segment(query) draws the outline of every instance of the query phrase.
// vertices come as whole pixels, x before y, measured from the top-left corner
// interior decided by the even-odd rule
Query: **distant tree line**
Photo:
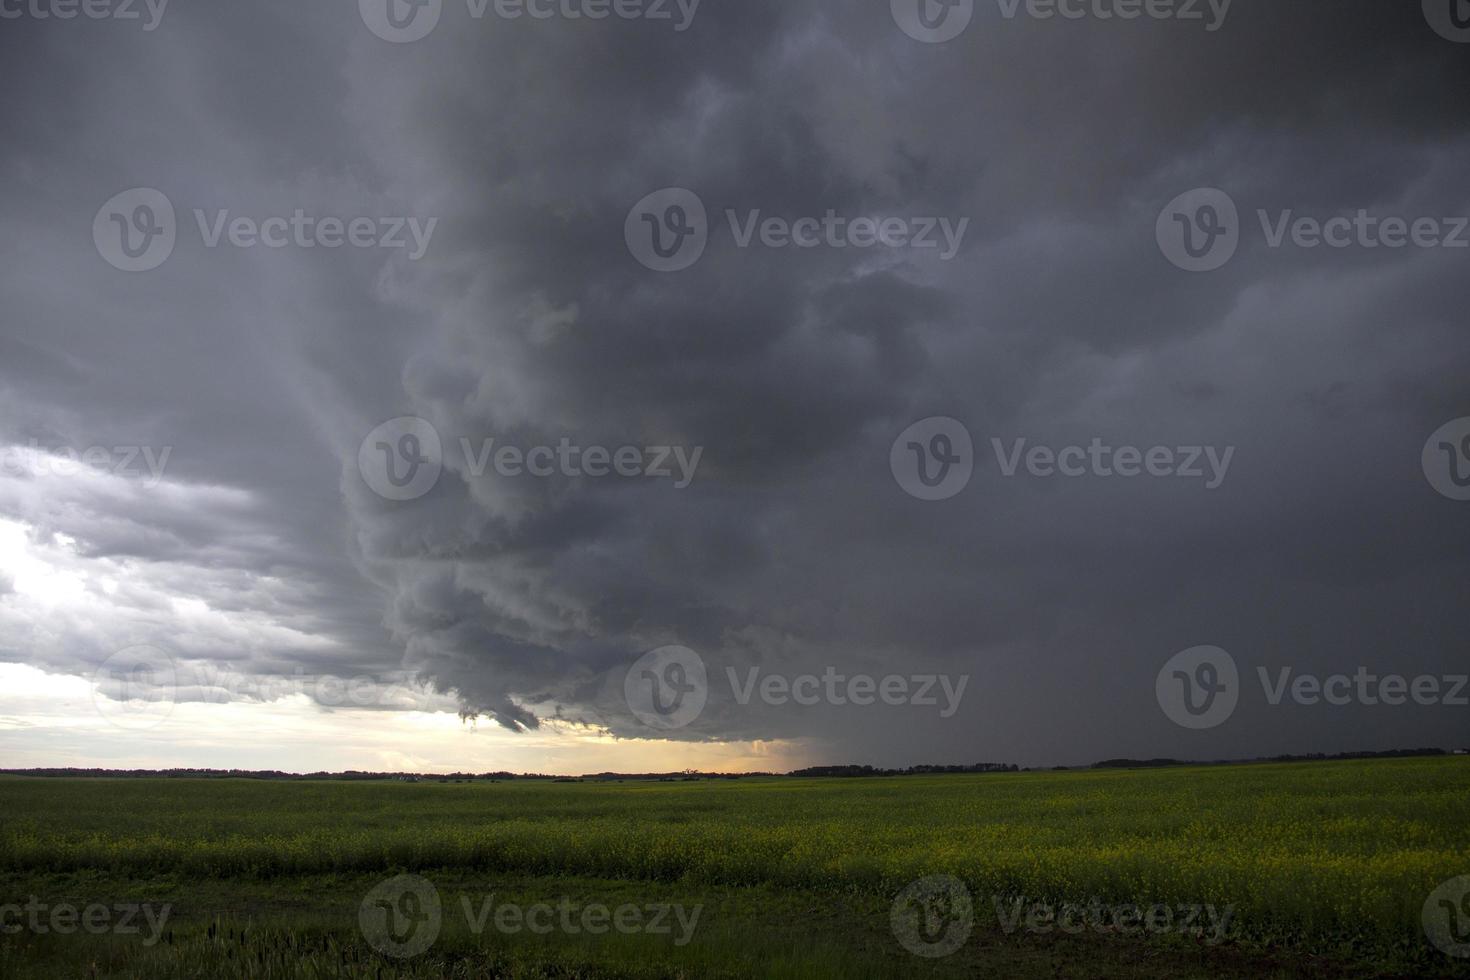
[[[693,770],[659,773],[628,773],[606,772],[576,777],[550,774],[519,774],[507,772],[428,774],[420,773],[359,771],[298,773],[264,770],[179,768],[114,770],[95,768],[38,768],[30,769],[0,769],[0,775],[84,778],[153,778],[364,781],[441,782],[503,781],[586,782],[729,780],[745,778],[774,778],[783,774],[764,772],[728,773],[706,773]],[[1335,753],[1288,754],[1248,759],[1194,761],[1165,758],[1146,759],[1110,759],[1092,764],[1091,769],[1132,769],[1191,766],[1423,757],[1467,754],[1463,748],[1450,753],[1440,747]],[[1035,770],[1002,763],[979,763],[971,765],[920,765],[895,769],[861,765],[810,766],[784,774],[793,777],[882,777],[915,775],[1030,772]]]
[[[1120,759],[1105,760],[1094,764],[1091,768],[1147,768],[1177,766],[1221,765],[1249,763],[1325,761],[1440,756],[1451,754],[1440,748],[1419,748],[1376,751],[1362,751],[1330,754],[1320,753],[1269,756],[1241,760],[1187,761],[1167,758],[1144,760]]]
[[[899,769],[876,768],[868,765],[846,765],[810,767],[793,771],[789,775],[795,777],[851,777],[973,773],[1020,772],[1016,765],[993,763],[978,763],[971,765],[920,765]]]

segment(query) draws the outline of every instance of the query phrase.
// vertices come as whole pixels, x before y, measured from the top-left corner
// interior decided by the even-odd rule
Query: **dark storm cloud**
[[[414,669],[512,729],[555,716],[647,736],[622,703],[622,672],[645,649],[678,642],[701,652],[715,678],[709,708],[676,738],[814,737],[840,762],[1084,761],[1096,754],[1209,755],[1451,742],[1464,728],[1445,710],[1331,714],[1251,707],[1219,732],[1180,734],[1154,704],[1153,675],[1174,651],[1218,642],[1249,667],[1285,662],[1326,673],[1366,664],[1414,673],[1451,671],[1464,588],[1465,522],[1425,484],[1418,453],[1430,431],[1467,411],[1461,252],[1267,249],[1253,229],[1257,207],[1325,216],[1367,208],[1408,216],[1465,214],[1464,49],[1433,34],[1415,4],[1236,2],[1219,32],[1184,23],[1008,20],[982,1],[968,31],[942,46],[916,43],[896,28],[886,3],[704,2],[686,32],[641,21],[474,21],[451,0],[435,33],[415,44],[387,44],[366,31],[353,5],[178,6],[151,35],[89,25],[6,23],[7,127],[20,136],[4,152],[8,320],[0,340],[6,436],[174,445],[173,477],[185,488],[236,488],[248,502],[222,516],[203,494],[82,503],[64,518],[16,501],[7,513],[75,537],[83,554],[224,566],[247,584],[191,584],[213,608],[247,610],[337,642],[331,655],[253,640],[244,665],[265,672],[311,656],[319,669]],[[440,217],[425,259],[340,252],[204,250],[190,230],[192,208]],[[884,710],[760,708],[731,701],[724,668],[817,673],[828,664],[851,672],[971,674],[964,709],[948,720]],[[1213,492],[1186,481],[1001,478],[990,438],[1038,443],[1235,446],[1229,477]],[[696,480],[682,491],[667,481],[475,476],[457,446],[493,437],[503,444],[703,447]],[[970,222],[952,262],[918,250],[737,248],[725,209],[771,216],[929,216]],[[160,270],[126,277],[101,263],[86,234],[97,206],[130,185],[164,188],[180,211],[181,245]],[[1166,201],[1197,185],[1226,188],[1240,205],[1247,240],[1225,270],[1190,276],[1160,255],[1153,224]],[[957,499],[927,504],[904,495],[888,469],[889,445],[908,424],[933,414],[963,419],[976,439],[976,479]],[[358,444],[376,424],[402,414],[429,419],[446,445],[445,474],[430,494],[407,503],[380,500],[357,472]],[[624,218],[644,194],[669,185],[695,190],[709,210],[712,240],[698,264],[677,274],[648,271],[623,244]],[[59,645],[44,658],[54,666],[96,661]]]

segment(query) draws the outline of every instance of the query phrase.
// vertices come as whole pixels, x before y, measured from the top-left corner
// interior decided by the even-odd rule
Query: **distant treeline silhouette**
[[[504,781],[589,782],[730,780],[746,778],[817,777],[885,777],[919,775],[1035,772],[1044,768],[1023,768],[1013,764],[981,763],[969,765],[920,765],[896,769],[859,765],[812,766],[784,774],[767,772],[707,773],[694,770],[659,773],[627,773],[607,772],[578,776],[502,772],[437,774],[361,771],[294,773],[273,770],[211,769],[190,768],[114,770],[97,768],[58,768],[0,769],[0,775],[43,777],[100,778],[154,778],[365,781],[440,782]],[[1052,771],[1071,771],[1077,769],[1125,769],[1327,761],[1455,755],[1467,754],[1463,748],[1450,753],[1440,747],[1336,753],[1288,754],[1247,759],[1197,761],[1162,758],[1144,760],[1113,759],[1096,762],[1090,767],[1052,767]]]
[[[1176,766],[1222,765],[1249,763],[1326,761],[1383,758],[1400,758],[1448,755],[1445,750],[1438,748],[1420,748],[1377,751],[1350,752],[1331,754],[1318,753],[1289,755],[1280,755],[1248,759],[1201,761],[1190,761],[1164,758],[1147,760],[1117,759],[1107,760],[1095,763],[1091,768],[1146,768]]]
[[[864,765],[847,765],[811,767],[792,771],[788,775],[795,777],[839,777],[894,776],[931,774],[1020,772],[1020,768],[1014,764],[979,763],[972,765],[921,765],[900,769],[887,769]]]

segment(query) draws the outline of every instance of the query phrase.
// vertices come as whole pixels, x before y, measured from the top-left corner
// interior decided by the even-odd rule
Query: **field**
[[[661,783],[439,782],[274,782],[270,781],[0,778],[0,902],[106,907],[109,923],[137,905],[166,923],[135,913],[136,930],[14,927],[27,912],[11,912],[0,945],[0,976],[694,977],[699,976],[1470,976],[1470,963],[1431,946],[1420,918],[1431,892],[1470,869],[1470,759],[1441,758],[1168,769],[841,780],[784,778]],[[1141,927],[1133,912],[1168,906],[1169,914]],[[411,947],[432,914],[433,941],[421,951]],[[430,884],[432,911],[403,887]],[[968,912],[945,877],[957,878],[972,899]]]

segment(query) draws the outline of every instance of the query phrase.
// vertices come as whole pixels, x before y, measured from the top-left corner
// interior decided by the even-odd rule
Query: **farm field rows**
[[[246,964],[278,976],[683,976],[766,975],[966,975],[995,968],[1004,976],[1470,976],[1470,961],[1447,955],[1428,942],[1422,920],[1427,899],[1445,882],[1470,872],[1470,759],[1440,758],[1140,770],[855,779],[753,779],[666,783],[426,783],[0,778],[0,901],[171,905],[171,922],[151,946],[132,936],[21,932],[0,936],[0,974],[101,975],[197,976],[203,962]],[[376,890],[403,877],[432,885],[436,936],[424,950],[383,949],[364,924]],[[665,929],[609,930],[594,938],[583,915],[588,906],[638,910],[646,927],[662,907]],[[1169,927],[1145,928],[1117,909],[1169,909]],[[907,895],[916,900],[916,944],[894,911]],[[969,905],[923,890],[935,881],[960,883]],[[426,912],[392,894],[383,914]],[[963,936],[947,929],[958,916],[974,922]],[[531,929],[542,906],[547,934]]]

